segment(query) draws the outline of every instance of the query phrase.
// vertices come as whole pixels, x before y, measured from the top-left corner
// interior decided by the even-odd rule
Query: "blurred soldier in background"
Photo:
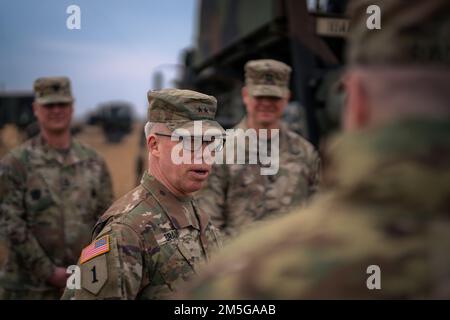
[[[199,210],[191,194],[202,187],[209,174],[211,167],[203,156],[205,148],[212,148],[213,138],[204,136],[212,130],[216,132],[216,137],[224,135],[224,130],[214,119],[217,101],[214,97],[188,90],[166,89],[158,91],[150,91],[148,95],[149,104],[148,119],[145,130],[149,155],[148,170],[143,176],[139,186],[114,203],[95,225],[93,243],[83,250],[79,262],[81,269],[81,289],[66,289],[63,299],[161,299],[172,293],[182,283],[192,276],[200,263],[206,260],[214,249],[220,245],[218,231],[211,223],[208,215]],[[190,160],[198,160],[199,164],[175,163],[172,157],[172,150],[179,145],[179,141]],[[181,141],[171,139],[173,131],[179,129],[187,130],[189,135],[179,135]],[[204,130],[197,134],[194,128],[194,120],[202,124]],[[214,143],[218,147],[223,148],[223,137]],[[211,155],[215,155],[215,150],[211,150]]]
[[[302,203],[316,191],[319,178],[319,157],[313,146],[306,140],[289,129],[286,124],[281,121],[283,111],[289,101],[290,93],[288,88],[291,68],[282,62],[274,60],[254,60],[248,62],[245,67],[246,86],[242,88],[242,96],[248,115],[234,128],[243,130],[252,129],[279,129],[279,169],[277,173],[272,175],[261,175],[261,163],[253,164],[222,164],[214,166],[206,188],[198,194],[199,206],[212,216],[214,223],[228,235],[234,235],[242,228],[247,226],[252,222],[283,213],[293,206]],[[273,137],[268,136],[268,146]]]
[[[73,100],[69,79],[64,77],[38,78],[34,83],[35,97],[33,109],[39,123],[41,133],[10,152],[0,162],[0,221],[1,231],[7,242],[8,254],[0,273],[0,299],[56,299],[60,297],[67,278],[66,266],[75,264],[83,246],[89,243],[92,228],[100,214],[112,203],[112,188],[110,176],[105,163],[96,152],[71,138],[70,127],[73,111]]]
[[[346,132],[328,147],[329,164],[324,171],[324,193],[317,197],[308,209],[293,213],[279,220],[248,233],[225,249],[184,296],[190,298],[312,299],[317,298],[450,298],[450,89],[450,25],[449,20],[450,2],[446,0],[414,1],[392,0],[371,0],[367,1],[354,1],[350,9],[351,23],[349,55],[349,66],[345,80],[347,92],[346,109],[343,114]],[[374,4],[381,8],[382,18],[381,30],[370,30],[366,27],[367,7]]]

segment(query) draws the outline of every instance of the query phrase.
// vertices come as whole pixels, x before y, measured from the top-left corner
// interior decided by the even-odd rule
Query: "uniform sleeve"
[[[107,236],[110,249],[106,252],[92,258],[81,263],[81,257],[79,263],[81,278],[81,288],[77,289],[70,289],[66,288],[62,299],[89,300],[106,299],[120,299],[127,300],[136,298],[140,290],[143,279],[143,272],[144,260],[143,256],[144,248],[141,237],[132,229],[128,226],[123,224],[114,224],[112,227],[107,225],[107,231],[103,230],[92,243]]]
[[[100,186],[98,192],[98,202],[97,209],[95,212],[95,219],[97,220],[109,207],[112,203],[114,199],[113,192],[112,180],[109,171],[105,162],[103,159],[100,159],[102,169],[100,179]]]
[[[214,165],[206,185],[196,196],[198,205],[203,211],[209,215],[213,224],[224,233],[227,226],[226,202],[228,185],[228,175],[226,165]]]
[[[9,243],[9,248],[15,252],[20,258],[23,264],[22,266],[38,278],[46,280],[52,275],[55,266],[31,231],[27,222],[27,218],[24,198],[26,190],[25,183],[25,170],[19,162],[9,155],[0,162],[0,188],[1,192],[0,207],[0,220],[1,232]]]

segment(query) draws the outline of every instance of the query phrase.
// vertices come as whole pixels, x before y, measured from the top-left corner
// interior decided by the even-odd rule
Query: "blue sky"
[[[146,92],[152,88],[152,73],[157,70],[163,72],[165,76],[164,87],[174,86],[172,81],[176,75],[177,68],[171,65],[180,63],[182,50],[194,45],[195,20],[198,8],[196,0],[61,0],[0,0],[0,89],[9,91],[16,90],[31,90],[34,79],[41,76],[64,75],[71,77],[73,93],[76,99],[75,111],[78,116],[93,108],[99,103],[112,100],[124,100],[133,103],[138,115],[144,115],[146,106]],[[69,16],[66,12],[67,7],[74,4],[81,8],[81,30],[68,30],[65,22]]]

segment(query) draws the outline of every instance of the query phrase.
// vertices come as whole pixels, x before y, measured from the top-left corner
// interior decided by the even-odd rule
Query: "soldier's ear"
[[[160,156],[160,152],[158,140],[157,140],[155,135],[151,134],[148,138],[147,141],[148,152],[152,154],[152,156],[159,157]]]
[[[370,121],[370,103],[363,77],[359,74],[355,72],[351,72],[346,77],[345,83],[346,83],[347,98],[343,114],[343,125],[345,130],[355,130],[362,129],[368,126]]]
[[[38,117],[39,119],[39,114],[38,116],[39,110],[39,104],[38,104],[35,102],[33,102],[32,105],[33,112],[37,119]]]
[[[290,90],[288,90],[288,92],[286,96],[287,103],[288,101],[289,103],[292,94]]]
[[[249,97],[248,89],[245,85],[241,90],[242,99],[243,99],[245,105],[247,105]]]

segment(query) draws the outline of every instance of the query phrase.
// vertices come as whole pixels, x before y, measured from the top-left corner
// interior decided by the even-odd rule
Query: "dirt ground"
[[[138,123],[134,123],[132,132],[123,138],[123,140],[118,144],[113,144],[107,143],[106,139],[100,127],[92,126],[85,126],[82,132],[76,136],[76,138],[95,149],[105,160],[112,177],[114,191],[116,199],[120,197],[132,189],[136,186],[136,159],[139,153],[139,140],[142,133],[142,125]]]
[[[123,195],[133,188],[137,185],[136,178],[136,160],[140,150],[139,142],[142,132],[142,123],[134,123],[132,132],[124,137],[122,141],[118,144],[112,144],[107,142],[101,128],[96,126],[84,126],[82,132],[76,135],[77,139],[83,142],[91,147],[104,157],[111,174],[113,182],[113,186],[116,199]],[[24,139],[22,137],[15,128],[15,127],[4,127],[0,132],[0,157],[2,157],[7,151],[16,146]]]
[[[0,131],[0,159],[4,155],[11,149],[20,144],[24,139],[24,135],[19,132],[17,128],[13,125],[7,124]]]

